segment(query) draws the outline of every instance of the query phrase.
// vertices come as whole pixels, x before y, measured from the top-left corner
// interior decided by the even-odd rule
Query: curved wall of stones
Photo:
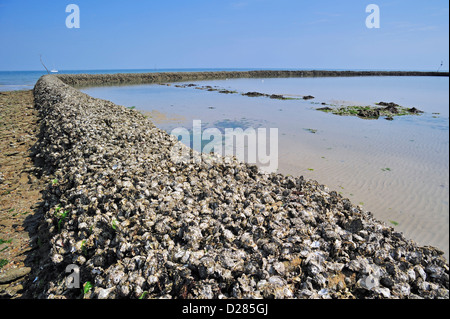
[[[440,250],[430,247],[420,247],[337,193],[313,181],[276,174],[260,174],[256,167],[232,160],[225,162],[205,154],[200,163],[174,163],[169,155],[177,140],[156,127],[140,113],[107,101],[93,98],[66,84],[97,84],[105,79],[121,79],[119,75],[47,75],[38,80],[34,89],[35,105],[41,116],[40,139],[35,148],[35,158],[54,179],[44,194],[44,220],[39,230],[42,244],[42,261],[33,271],[34,280],[29,287],[30,296],[41,298],[80,298],[80,289],[70,288],[65,281],[67,266],[72,265],[80,269],[80,286],[88,282],[93,286],[83,298],[261,298],[448,298],[449,267]],[[158,81],[189,80],[194,78],[167,74],[157,76]],[[137,78],[148,81],[147,75],[132,75]]]
[[[449,72],[431,72],[409,71],[328,71],[324,70],[298,71],[266,71],[262,70],[260,71],[232,71],[210,72],[175,72],[153,73],[138,73],[100,74],[60,74],[56,76],[67,84],[75,86],[104,85],[133,84],[156,83],[183,81],[208,80],[232,78],[271,78],[302,77],[331,77],[364,76],[449,76]]]

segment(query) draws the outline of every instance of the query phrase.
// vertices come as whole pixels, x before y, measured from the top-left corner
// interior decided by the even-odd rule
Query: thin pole
[[[46,70],[49,75],[50,73],[49,71],[43,62],[42,60],[42,56],[40,54],[40,59],[41,63],[44,67]]]

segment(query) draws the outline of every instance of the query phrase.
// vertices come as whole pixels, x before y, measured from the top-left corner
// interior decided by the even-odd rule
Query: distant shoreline
[[[449,72],[408,71],[337,71],[315,70],[281,71],[272,70],[260,71],[231,71],[177,72],[147,73],[126,73],[104,74],[54,74],[61,80],[68,85],[81,86],[104,85],[131,84],[141,84],[173,82],[196,80],[207,80],[237,78],[278,78],[301,77],[345,77],[368,76],[432,76],[449,77]]]

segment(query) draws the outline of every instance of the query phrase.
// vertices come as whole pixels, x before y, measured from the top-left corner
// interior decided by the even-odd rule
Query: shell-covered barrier
[[[61,74],[55,75],[66,84],[79,87],[85,86],[122,85],[134,84],[157,83],[187,81],[216,80],[222,79],[245,78],[275,78],[304,77],[342,77],[377,76],[449,76],[449,72],[408,71],[342,71],[320,70],[257,70],[253,71],[218,71],[188,72],[134,73],[96,74]]]
[[[64,83],[57,76],[47,75],[39,79],[34,89],[35,106],[40,112],[41,130],[35,156],[53,178],[44,194],[44,219],[40,228],[41,241],[48,243],[48,250],[43,249],[40,265],[34,269],[35,279],[28,289],[35,298],[326,298],[448,298],[449,268],[441,250],[431,247],[421,247],[337,193],[314,181],[278,174],[264,174],[255,166],[239,162],[231,157],[226,161],[214,155],[201,154],[202,161],[174,162],[171,158],[171,151],[178,140],[154,126],[143,114],[105,100],[93,98]],[[70,264],[79,269],[80,289],[72,288],[67,279],[72,273],[65,271]]]

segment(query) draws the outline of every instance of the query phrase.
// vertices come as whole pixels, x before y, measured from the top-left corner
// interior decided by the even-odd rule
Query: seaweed
[[[387,103],[385,102],[374,103],[378,106],[377,107],[369,106],[370,105],[363,106],[359,105],[355,106],[349,106],[331,107],[327,106],[316,108],[316,110],[341,116],[356,116],[363,119],[377,119],[380,117],[384,116],[386,120],[393,120],[395,116],[418,115],[424,112],[414,107],[410,108],[404,107],[392,102]],[[322,103],[322,105],[328,105],[323,103]]]

